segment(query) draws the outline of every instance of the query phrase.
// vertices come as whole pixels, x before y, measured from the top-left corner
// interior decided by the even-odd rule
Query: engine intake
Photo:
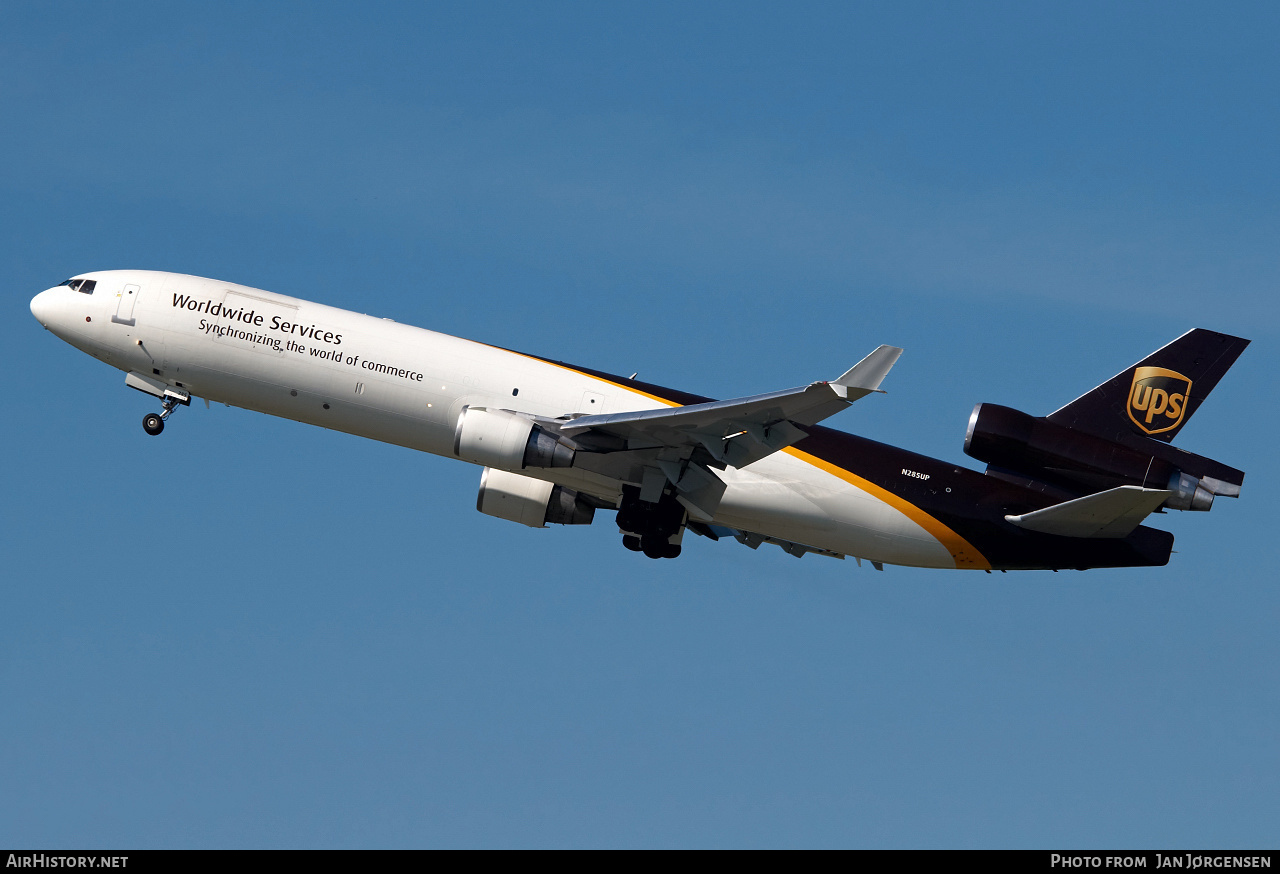
[[[508,470],[519,470],[527,468],[563,468],[572,466],[577,447],[565,437],[554,433],[526,416],[508,411],[467,406],[460,414],[455,433],[454,454],[463,460],[486,466]]]

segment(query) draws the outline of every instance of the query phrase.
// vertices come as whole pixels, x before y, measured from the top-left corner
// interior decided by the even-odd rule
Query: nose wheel
[[[162,401],[162,413],[150,413],[144,416],[142,425],[144,430],[148,435],[157,436],[164,430],[165,421],[173,412],[181,401],[173,397],[167,397]]]

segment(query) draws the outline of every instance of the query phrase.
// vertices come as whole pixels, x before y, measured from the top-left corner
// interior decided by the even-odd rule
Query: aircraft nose
[[[52,300],[54,291],[50,289],[37,294],[31,301],[30,307],[33,315],[43,326],[47,327],[54,309]]]

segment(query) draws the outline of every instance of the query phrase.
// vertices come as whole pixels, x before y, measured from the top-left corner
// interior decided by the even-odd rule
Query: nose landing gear
[[[163,432],[165,421],[182,401],[181,398],[170,395],[162,399],[162,413],[150,413],[144,416],[142,426],[147,435],[156,436]]]
[[[174,385],[152,376],[132,371],[126,375],[125,382],[126,386],[161,399],[163,412],[147,414],[143,420],[143,428],[148,435],[155,436],[163,431],[165,421],[172,413],[177,405],[190,405],[191,393],[180,383]],[[160,370],[153,370],[156,376],[160,375]]]

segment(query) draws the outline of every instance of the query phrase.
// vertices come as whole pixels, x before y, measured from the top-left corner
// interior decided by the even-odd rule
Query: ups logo
[[[1192,383],[1188,378],[1174,371],[1157,367],[1138,367],[1135,371],[1129,397],[1127,409],[1129,417],[1146,434],[1156,434],[1173,430],[1181,424]]]

